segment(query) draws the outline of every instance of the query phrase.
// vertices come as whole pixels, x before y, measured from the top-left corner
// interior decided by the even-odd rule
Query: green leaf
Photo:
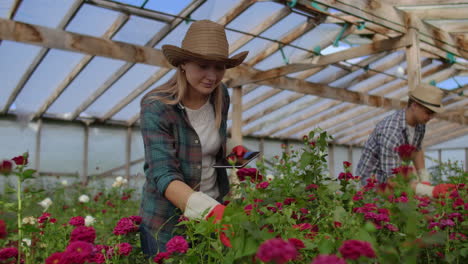
[[[347,213],[343,207],[341,206],[336,206],[335,209],[333,213],[333,217],[334,221],[343,222],[345,222],[346,216],[347,218]]]
[[[341,188],[341,185],[339,183],[335,182],[331,182],[326,185],[328,190],[331,192],[333,192],[333,193],[337,191]]]
[[[318,247],[320,254],[328,254],[332,253],[334,246],[332,241],[328,239],[322,239],[319,243]]]
[[[300,161],[300,165],[301,169],[303,169],[307,166],[311,164],[313,160],[313,156],[312,154],[308,152],[304,152],[301,157]]]

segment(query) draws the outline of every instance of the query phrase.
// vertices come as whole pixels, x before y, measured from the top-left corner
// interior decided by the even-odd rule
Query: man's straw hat
[[[409,97],[416,102],[433,111],[439,113],[443,112],[442,100],[444,95],[443,91],[436,87],[432,85],[424,84],[419,84],[414,90],[409,93]]]
[[[214,61],[224,63],[226,68],[231,68],[237,66],[243,62],[247,55],[248,51],[241,52],[229,58],[229,47],[223,25],[207,20],[202,20],[193,23],[188,30],[182,42],[181,48],[171,45],[166,45],[162,46],[162,51],[166,58],[172,65],[176,67],[184,62],[191,61]]]

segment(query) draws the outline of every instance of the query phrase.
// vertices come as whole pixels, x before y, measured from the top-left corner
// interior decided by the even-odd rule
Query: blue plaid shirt
[[[174,228],[178,221],[181,211],[165,198],[164,194],[169,183],[175,180],[179,180],[184,182],[196,191],[200,189],[202,166],[202,152],[200,140],[196,132],[190,123],[183,107],[179,104],[169,105],[153,100],[143,100],[141,107],[140,120],[145,152],[145,160],[144,169],[146,176],[146,181],[143,187],[140,214],[142,218],[142,225],[153,234],[158,242],[164,245],[174,234]],[[227,89],[223,84],[222,88],[224,95],[221,126],[219,132],[222,144],[216,158],[217,162],[225,156],[226,140],[226,122],[230,101]],[[229,182],[225,169],[217,169],[217,183],[220,194],[219,201],[229,192]]]
[[[380,183],[386,182],[388,177],[392,176],[392,169],[400,166],[401,162],[397,152],[394,149],[399,146],[405,144],[410,144],[416,147],[420,151],[425,132],[425,125],[421,124],[416,125],[413,142],[408,142],[407,129],[405,114],[405,109],[396,112],[388,116],[378,123],[365,144],[362,154],[355,173],[357,176],[361,176],[361,184],[365,185],[367,179],[373,175],[376,175],[376,179]]]

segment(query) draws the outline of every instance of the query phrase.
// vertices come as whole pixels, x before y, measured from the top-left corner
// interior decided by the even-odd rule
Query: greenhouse
[[[468,0],[316,0],[0,0],[0,196],[0,263],[409,263],[465,263],[468,259],[467,231],[468,189],[466,185],[468,165]],[[181,109],[189,125],[174,128],[178,112],[149,110],[148,96],[182,75],[191,95],[200,93],[192,83],[190,64],[199,59],[204,63],[194,65],[204,71],[222,71],[215,90],[228,92],[229,106],[217,109],[215,91],[204,97],[204,105],[213,105],[213,121],[223,111],[219,136],[214,128],[200,135],[194,113],[189,94],[169,107]],[[404,112],[408,123],[410,109],[425,109],[428,120],[417,119],[416,131],[410,122],[404,128],[417,143],[392,146],[390,151],[397,159],[388,178],[375,173],[367,179],[363,174],[364,159],[369,151],[381,157],[368,163],[377,167],[385,154],[371,143],[383,121]],[[213,41],[218,35],[183,42],[201,23],[196,34],[219,26],[227,41],[210,46],[208,53],[227,48],[224,58],[189,51],[189,44]],[[215,205],[204,207],[194,217],[188,212],[193,196],[207,192]],[[220,153],[231,157],[226,168],[207,166],[204,161],[218,162]],[[146,227],[159,244],[149,252],[143,235]],[[233,166],[255,150],[260,155],[244,166]],[[174,135],[168,136],[156,128],[167,124]],[[221,179],[225,176],[228,193],[224,195]],[[214,179],[214,187],[204,187],[202,182]],[[202,147],[213,147],[208,142],[216,142],[210,155]],[[383,135],[384,142],[392,142],[392,135]],[[170,59],[190,55],[179,63]],[[174,182],[184,183],[182,189],[174,188]],[[219,216],[215,211],[221,204],[223,213]],[[154,215],[148,217],[145,212],[151,207]],[[187,176],[186,171],[196,172],[196,176]]]

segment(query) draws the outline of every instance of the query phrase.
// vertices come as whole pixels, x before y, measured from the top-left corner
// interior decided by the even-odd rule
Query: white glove
[[[416,194],[422,196],[420,195],[430,196],[428,197],[433,197],[433,194],[434,186],[424,184],[420,183],[417,183],[415,188],[415,192]]]
[[[428,182],[431,182],[431,178],[432,178],[430,174],[428,172],[426,168],[421,168],[423,169],[418,170],[419,181],[424,182],[424,181]]]
[[[184,216],[190,219],[204,219],[204,216],[210,212],[215,206],[219,204],[219,202],[202,192],[194,192],[189,196],[184,212]]]

